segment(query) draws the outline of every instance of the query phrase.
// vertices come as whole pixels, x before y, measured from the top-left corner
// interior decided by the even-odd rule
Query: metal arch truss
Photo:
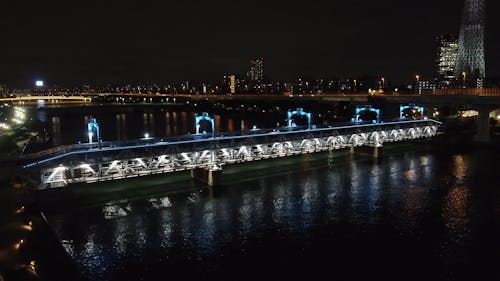
[[[308,129],[310,130],[312,127],[312,113],[304,112],[303,108],[297,108],[296,111],[288,111],[287,116],[287,125],[288,127],[292,127],[293,121],[293,116],[297,115],[302,116],[306,116],[308,120]]]
[[[368,131],[342,135],[336,135],[279,141],[275,142],[220,148],[195,152],[181,152],[150,157],[106,161],[95,163],[82,163],[75,165],[41,169],[41,188],[45,188],[65,186],[71,183],[88,183],[133,177],[189,170],[200,168],[216,170],[221,169],[223,165],[296,155],[341,149],[360,146],[368,146],[379,147],[386,143],[423,138],[433,137],[437,134],[438,126],[430,124],[406,128],[389,128],[385,130],[374,128]]]
[[[357,123],[360,122],[360,115],[361,113],[366,111],[373,112],[376,114],[376,123],[380,123],[381,117],[381,110],[379,109],[374,108],[370,106],[366,106],[362,108],[356,108],[355,122]]]
[[[200,122],[203,121],[207,121],[211,123],[212,135],[214,138],[215,134],[215,123],[213,118],[211,117],[209,117],[208,113],[204,112],[203,112],[201,116],[196,116],[195,126],[196,130],[196,134],[200,134]]]
[[[87,125],[88,131],[89,143],[92,143],[93,133],[95,130],[96,132],[97,142],[101,141],[100,140],[99,124],[98,124],[96,119],[95,118],[91,118]]]
[[[400,105],[400,119],[404,119],[404,112],[409,109],[418,111],[420,114],[420,119],[423,120],[424,118],[424,107],[418,106],[414,104],[410,104],[406,106]]]

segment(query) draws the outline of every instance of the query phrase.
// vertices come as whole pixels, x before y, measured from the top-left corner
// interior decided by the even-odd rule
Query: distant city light
[[[43,87],[44,85],[44,81],[41,80],[37,80],[35,83],[36,87]]]
[[[464,111],[460,111],[459,113],[459,117],[465,118],[474,117],[478,116],[479,114],[479,112],[474,110],[468,110]]]
[[[3,123],[0,123],[0,128],[7,130],[10,128],[7,124]]]

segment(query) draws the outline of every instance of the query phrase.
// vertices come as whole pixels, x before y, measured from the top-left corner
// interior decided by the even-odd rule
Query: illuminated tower
[[[457,66],[455,70],[456,77],[465,81],[466,78],[472,81],[476,79],[483,79],[485,76],[485,62],[484,39],[485,17],[485,0],[465,0],[461,29],[459,39],[459,57]]]

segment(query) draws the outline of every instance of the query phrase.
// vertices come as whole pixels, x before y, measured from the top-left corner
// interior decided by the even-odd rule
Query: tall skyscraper
[[[466,80],[466,78],[471,81],[477,79],[481,80],[485,78],[485,62],[484,39],[485,17],[485,0],[465,0],[461,29],[459,39],[459,57],[457,66],[455,70],[455,76],[460,79]]]
[[[251,82],[262,82],[264,74],[263,61],[262,57],[259,59],[251,60],[250,63],[250,69],[248,73],[248,77]]]
[[[455,78],[455,72],[458,62],[458,41],[456,36],[451,35],[447,36],[440,36],[436,38],[437,48],[436,64],[437,68],[436,71],[440,80],[451,80]]]

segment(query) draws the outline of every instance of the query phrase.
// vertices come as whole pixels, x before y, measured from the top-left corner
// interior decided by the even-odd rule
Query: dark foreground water
[[[471,152],[413,152],[390,155],[378,163],[373,160],[323,154],[290,159],[279,162],[265,162],[225,169],[225,180],[219,188],[209,190],[181,175],[172,179],[140,180],[107,185],[78,187],[73,200],[80,202],[62,210],[49,212],[49,221],[69,254],[89,280],[465,280],[500,280],[500,151],[475,150]],[[112,200],[104,195],[91,204],[87,197],[98,189],[118,188],[134,184],[134,191]],[[155,191],[153,196],[143,192],[150,186]],[[173,189],[187,191],[171,193]]]

